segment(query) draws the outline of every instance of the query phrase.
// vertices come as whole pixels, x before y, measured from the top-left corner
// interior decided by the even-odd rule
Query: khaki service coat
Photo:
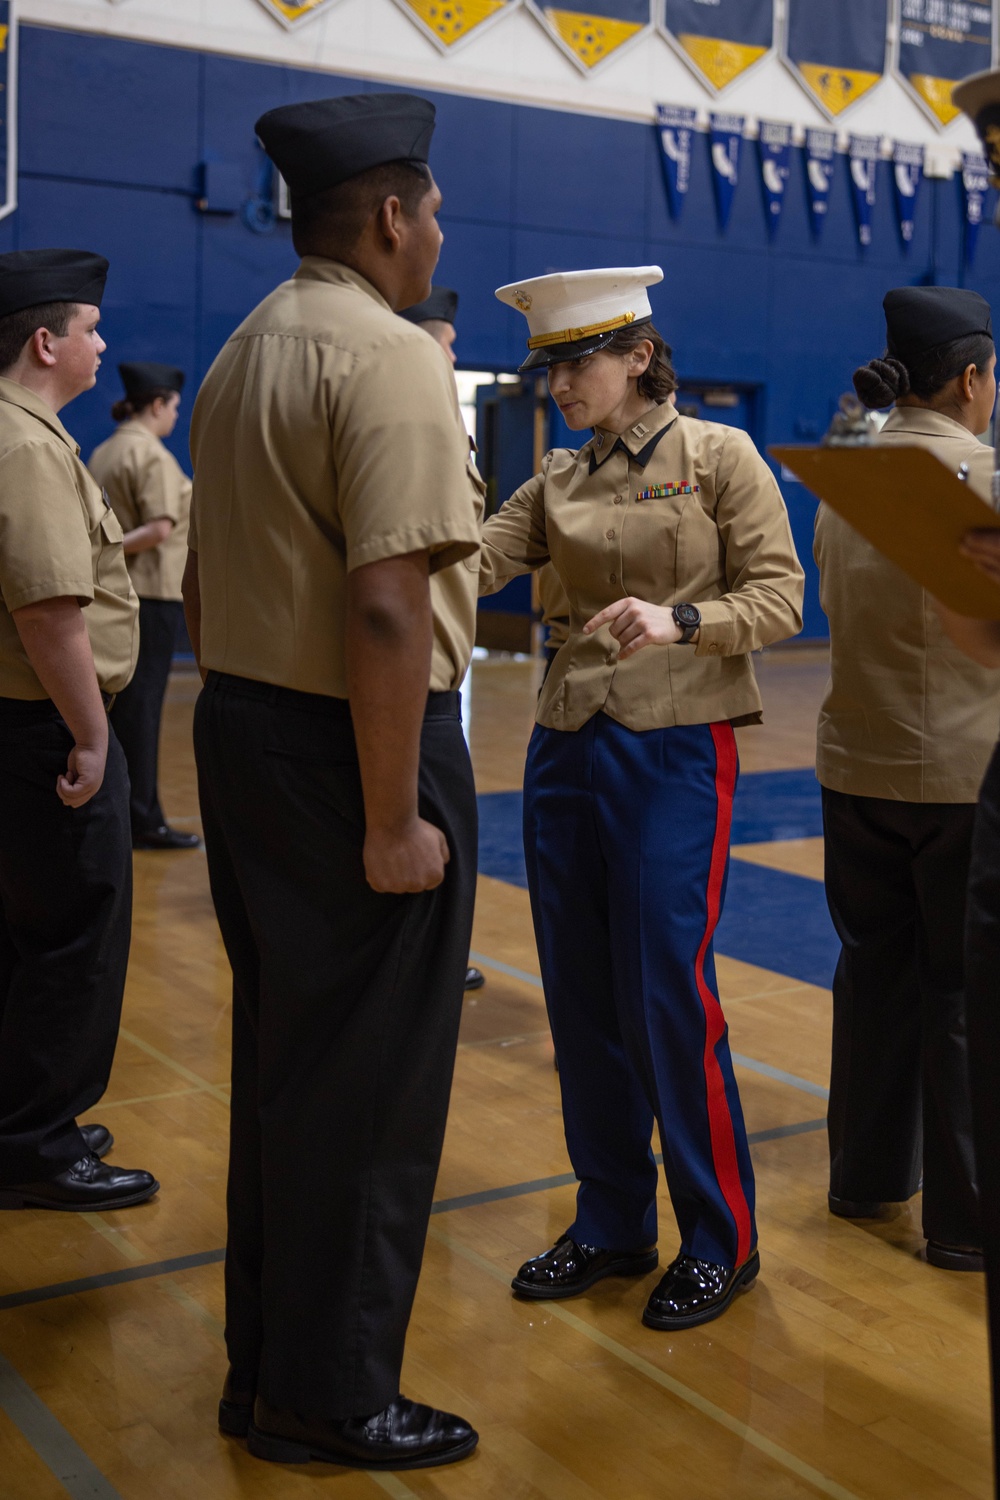
[[[189,542],[197,553],[202,606],[201,653],[204,667],[311,693],[347,698],[344,651],[347,575],[360,565],[420,550],[429,551],[434,635],[430,690],[457,689],[468,666],[474,638],[484,486],[472,462],[450,362],[424,330],[396,316],[375,288],[356,272],[334,261],[306,256],[294,277],[271,293],[232,335],[209,370],[194,407],[191,444],[195,475]]]
[[[97,483],[103,487],[125,534],[153,520],[168,519],[174,524],[170,533],[159,546],[126,556],[126,563],[139,598],[180,601],[182,580],[187,554],[187,536],[192,484],[164,443],[140,421],[133,419],[122,422],[113,434],[92,453],[88,466]]]
[[[543,687],[536,717],[544,727],[575,731],[600,710],[633,730],[719,721],[759,722],[761,703],[749,653],[800,630],[803,581],[782,497],[770,470],[744,431],[680,416],[670,402],[654,408],[620,437],[600,429],[580,450],[554,450],[545,457],[541,472],[520,488],[485,525],[480,592],[493,592],[513,577],[552,561],[566,589],[570,610],[569,638],[556,657]],[[617,645],[607,627],[585,637],[581,627],[605,606],[630,595],[665,607],[686,601],[698,605],[703,621],[698,645],[649,646],[619,665]],[[643,499],[644,491],[657,486],[679,489],[686,485],[692,492]]]
[[[816,521],[814,554],[820,570],[820,602],[830,624],[831,676],[818,721],[817,776],[823,786],[848,794],[919,803],[974,803],[1000,728],[1000,674],[973,663],[950,642],[940,624],[930,596],[826,506],[820,504]],[[894,408],[876,442],[885,445],[915,445],[928,448],[955,471],[966,461],[970,485],[988,502],[994,454],[955,420],[935,412],[904,406]]]
[[[35,673],[22,646],[12,614],[21,607],[58,597],[75,597],[82,606],[100,688],[111,695],[123,690],[133,675],[138,648],[138,602],[124,560],[121,525],[79,456],[79,448],[53,411],[39,397],[15,381],[0,376],[0,697],[41,701],[49,696]]]

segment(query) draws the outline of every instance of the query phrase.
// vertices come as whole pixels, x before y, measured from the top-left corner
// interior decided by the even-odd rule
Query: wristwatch
[[[672,611],[675,622],[681,630],[681,634],[678,644],[690,644],[701,625],[702,619],[699,609],[690,603],[681,603],[674,606]]]

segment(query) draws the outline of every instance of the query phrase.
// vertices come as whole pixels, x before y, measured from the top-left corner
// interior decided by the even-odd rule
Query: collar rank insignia
[[[638,493],[636,499],[640,501],[649,499],[668,498],[680,495],[690,495],[700,493],[700,486],[680,481],[650,486]]]

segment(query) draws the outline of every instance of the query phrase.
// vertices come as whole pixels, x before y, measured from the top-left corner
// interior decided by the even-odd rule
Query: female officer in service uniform
[[[1000,723],[1000,679],[950,645],[927,594],[824,504],[817,512],[815,553],[820,572],[820,600],[830,622],[831,679],[818,721],[817,772],[823,795],[826,890],[833,922],[843,945],[833,983],[833,1039],[829,1113],[830,1211],[844,1218],[871,1218],[923,1188],[922,1213],[928,1261],[946,1270],[982,1270],[966,1041],[963,937],[975,804]],[[888,291],[884,300],[887,353],[854,372],[855,388],[868,408],[894,407],[876,441],[880,446],[926,447],[989,501],[993,453],[975,437],[988,427],[996,395],[990,305],[974,291],[945,287],[907,287]]]
[[[676,384],[667,346],[653,327],[646,288],[663,278],[659,267],[554,274],[502,288],[496,296],[528,315],[531,353],[521,369],[548,368],[550,390],[570,428],[594,433],[579,451],[555,450],[485,527],[480,588],[487,592],[552,560],[570,599],[570,633],[544,684],[526,766],[524,829],[530,895],[546,998],[559,1062],[568,1150],[579,1182],[576,1219],[554,1247],[523,1265],[512,1283],[517,1295],[534,1299],[570,1297],[609,1275],[640,1275],[656,1267],[656,1167],[650,1143],[655,1119],[682,1242],[679,1253],[649,1300],[642,1320],[655,1328],[684,1328],[717,1317],[757,1275],[753,1173],[714,972],[712,942],[726,883],[731,812],[738,767],[733,725],[760,721],[761,704],[748,653],[798,632],[803,581],[780,494],[769,470],[744,432],[679,416],[668,398]]]
[[[110,718],[126,756],[131,786],[130,809],[133,848],[146,849],[197,848],[199,837],[167,826],[158,796],[158,748],[163,701],[183,616],[181,585],[186,557],[191,483],[163,442],[175,428],[185,375],[180,369],[156,363],[119,364],[125,395],[111,410],[119,425],[115,433],[94,451],[88,466],[104,490],[122,527],[128,569],[140,601],[140,652],[132,683],[118,696]]]

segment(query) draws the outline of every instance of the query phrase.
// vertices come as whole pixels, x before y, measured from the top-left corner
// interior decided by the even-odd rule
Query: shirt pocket
[[[92,514],[99,504],[100,510],[96,527],[92,533],[95,557],[95,583],[108,592],[129,599],[131,588],[123,548],[123,532],[120,522],[102,493],[91,506]]]

